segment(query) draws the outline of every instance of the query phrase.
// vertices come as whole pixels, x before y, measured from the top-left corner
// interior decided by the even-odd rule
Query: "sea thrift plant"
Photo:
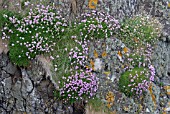
[[[143,67],[139,68],[137,67],[122,74],[119,80],[119,88],[121,92],[125,93],[125,95],[129,96],[129,97],[138,95],[136,96],[138,97],[144,94],[145,90],[146,92],[148,88],[150,83],[154,81],[155,72],[155,68],[151,65],[149,65],[149,69]]]
[[[85,68],[87,60],[88,50],[88,48],[87,43],[90,42],[85,40],[87,39],[85,39],[81,41],[75,40],[80,46],[78,47],[72,48],[69,53],[69,58],[71,62],[70,64],[73,66],[75,67],[73,69],[77,70],[78,69],[79,69],[83,67]]]
[[[73,103],[76,101],[80,100],[84,100],[88,98],[92,98],[96,93],[98,88],[98,84],[97,83],[98,79],[92,72],[91,74],[91,69],[86,69],[86,71],[80,70],[82,71],[78,72],[76,71],[74,75],[74,73],[70,73],[73,74],[67,77],[63,77],[63,86],[60,90],[60,94],[63,99],[68,102]]]
[[[132,50],[130,54],[125,54],[125,62],[129,65],[127,66],[126,66],[125,70],[130,69],[128,68],[141,67],[146,67],[150,65],[151,64],[151,60],[153,51],[153,47],[150,45],[152,44],[146,43],[146,47],[145,48],[141,47],[136,48],[138,49]]]
[[[74,23],[79,31],[80,31],[80,36],[81,36],[88,39],[99,38],[108,38],[113,35],[114,35],[116,31],[120,26],[118,20],[117,20],[113,17],[110,15],[103,12],[99,12],[94,10],[88,13],[83,14],[79,17],[76,18],[79,20],[80,20],[80,22],[76,24],[77,23]]]
[[[4,16],[8,18],[15,28],[11,29],[10,26],[6,25],[3,30],[3,34],[2,39],[9,39],[9,44],[10,52],[9,54],[11,61],[20,66],[25,66],[29,65],[29,60],[33,59],[37,55],[46,53],[50,53],[54,50],[54,46],[57,44],[55,42],[63,36],[65,32],[65,28],[67,27],[67,24],[65,20],[60,14],[60,12],[54,12],[54,10],[49,6],[37,5],[37,6],[34,10],[30,9],[30,11],[27,16],[22,19],[19,19],[14,16],[12,17]],[[7,33],[11,33],[8,36]]]
[[[156,18],[153,18],[147,15],[138,15],[132,18],[128,18],[121,22],[121,26],[120,30],[117,34],[117,35],[129,48],[134,49],[138,48],[139,47],[145,47],[145,45],[146,43],[155,44],[161,34],[161,33],[163,26]]]

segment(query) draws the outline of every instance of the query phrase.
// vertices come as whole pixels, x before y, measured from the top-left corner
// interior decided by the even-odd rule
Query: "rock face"
[[[47,79],[46,76],[44,69],[40,66],[38,64],[34,63],[34,67],[33,67],[26,69],[19,68],[12,64],[9,59],[7,55],[5,53],[1,53],[3,54],[0,54],[0,82],[0,113],[3,114],[9,113],[12,114],[24,113],[24,112],[36,114],[53,113],[60,114],[65,113],[69,114],[73,112],[73,109],[63,105],[62,103],[57,100],[54,99],[53,90],[54,92],[55,88],[53,84],[51,83],[50,79]]]
[[[124,94],[119,92],[116,86],[113,86],[113,81],[117,82],[115,76],[120,76],[122,64],[121,63],[121,58],[112,56],[118,52],[113,51],[117,44],[120,49],[123,44],[120,40],[114,45],[115,41],[106,41],[105,50],[100,50],[100,46],[104,46],[100,41],[98,46],[91,46],[91,53],[90,55],[94,62],[96,62],[95,66],[96,70],[100,71],[104,66],[104,70],[101,72],[97,72],[102,80],[100,84],[101,88],[106,88],[99,91],[103,91],[102,100],[106,97],[106,93],[108,90],[112,92],[114,98],[114,102],[111,108],[113,112],[118,114],[131,113],[139,112],[143,114],[148,113],[153,114],[166,113],[170,113],[170,17],[170,8],[168,8],[167,0],[107,0],[98,0],[98,3],[96,9],[102,11],[104,10],[115,16],[116,18],[121,19],[126,16],[130,17],[136,14],[144,12],[156,17],[157,17],[164,26],[163,33],[154,50],[152,62],[155,67],[156,71],[156,78],[155,82],[151,84],[147,92],[146,98],[140,98],[138,102],[130,98],[127,98]],[[32,66],[26,69],[22,68],[19,68],[11,63],[9,59],[7,54],[3,53],[0,48],[0,113],[3,114],[9,113],[12,114],[21,114],[25,112],[35,114],[42,114],[46,113],[53,114],[72,114],[74,111],[72,106],[67,106],[62,104],[59,100],[54,98],[53,92],[57,86],[52,83],[50,78],[48,78],[49,73],[45,70],[39,62],[33,60]],[[57,5],[59,4],[62,7],[67,7],[66,10],[68,10],[70,6],[68,2],[70,0],[54,0]],[[88,4],[87,0],[79,5],[80,0],[77,0],[77,6],[83,6],[76,11],[86,11]],[[93,58],[93,54],[94,50],[97,50],[103,58],[95,60],[97,58]],[[7,4],[7,1],[0,0],[0,4]],[[105,56],[104,51],[108,54],[109,55]],[[105,77],[112,79],[108,81]],[[114,64],[110,64],[112,60]],[[115,62],[120,60],[120,63]],[[106,57],[109,56],[109,58]]]

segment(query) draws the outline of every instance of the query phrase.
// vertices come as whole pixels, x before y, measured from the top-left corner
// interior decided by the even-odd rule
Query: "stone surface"
[[[68,114],[73,113],[73,108],[74,107],[65,105],[57,100],[57,98],[54,98],[54,96],[53,92],[55,89],[54,85],[49,78],[46,78],[46,75],[44,70],[43,69],[41,64],[37,64],[32,66],[32,69],[27,68],[29,69],[18,68],[14,66],[11,64],[9,59],[5,53],[1,53],[0,56],[2,58],[0,62],[2,63],[2,67],[0,67],[0,96],[0,113],[4,114],[8,113],[13,114],[21,114],[25,113],[40,114],[48,113],[53,114],[53,113],[58,114]],[[18,72],[13,72],[16,70]]]

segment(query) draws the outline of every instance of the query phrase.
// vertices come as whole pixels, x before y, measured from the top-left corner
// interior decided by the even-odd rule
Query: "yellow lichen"
[[[110,72],[104,72],[105,75],[108,76],[110,75]]]
[[[105,50],[102,54],[102,57],[106,57],[107,55],[106,51]]]
[[[90,67],[89,66],[85,66],[85,68],[89,69]]]
[[[152,98],[152,100],[154,104],[154,105],[156,109],[156,99],[154,94],[153,93],[152,88],[152,84],[150,84],[148,89],[149,89],[150,94]]]
[[[162,114],[166,114],[166,112],[162,112]]]
[[[114,103],[114,96],[113,92],[109,91],[106,95],[106,99],[108,103],[107,102],[107,107],[110,108]]]
[[[98,58],[98,54],[96,50],[94,50],[94,57],[97,58]]]
[[[128,48],[126,47],[124,47],[123,50],[126,54],[128,52]]]
[[[110,108],[111,108],[111,104],[109,103],[107,103],[107,107]]]
[[[98,1],[99,0],[89,0],[89,4],[88,5],[90,9],[95,9],[97,5]]]
[[[91,58],[90,63],[92,67],[92,70],[94,70],[94,62]]]
[[[168,8],[170,8],[170,1],[168,4]]]
[[[170,86],[164,86],[164,88],[167,92],[167,95],[170,95]]]
[[[119,50],[118,52],[118,56],[122,57],[122,54]]]

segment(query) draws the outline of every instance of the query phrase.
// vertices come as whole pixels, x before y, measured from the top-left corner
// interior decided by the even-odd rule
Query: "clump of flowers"
[[[76,101],[80,100],[84,100],[88,98],[92,98],[96,93],[98,88],[98,83],[97,85],[98,78],[92,73],[90,72],[93,70],[89,69],[85,71],[82,70],[79,72],[76,71],[76,73],[71,75],[67,77],[63,77],[63,86],[60,90],[60,94],[62,98],[63,98],[67,101],[73,103]]]
[[[85,40],[87,39],[85,39],[81,41],[75,40],[80,46],[79,47],[75,47],[70,50],[69,54],[69,58],[71,62],[70,64],[75,67],[74,68],[72,68],[76,70],[81,68],[84,67],[85,68],[87,60],[86,62],[87,59],[88,51],[87,43],[90,42]]]
[[[117,29],[120,28],[119,22],[115,18],[110,15],[103,12],[99,12],[94,10],[92,11],[91,12],[82,14],[79,18],[78,16],[77,19],[81,20],[80,21],[78,24],[74,23],[77,26],[78,25],[77,29],[80,31],[80,36],[81,36],[88,39],[99,38],[108,38],[113,35],[114,35]]]
[[[153,18],[147,15],[147,16],[138,15],[132,18],[128,18],[124,20],[121,24],[121,26],[120,30],[117,35],[124,43],[128,45],[128,47],[132,49],[136,49],[137,47],[141,47],[145,46],[146,43],[155,44],[155,43],[160,35],[163,27],[161,23],[155,18]]]
[[[78,44],[77,47],[71,48],[69,53],[67,54],[70,56],[68,56],[70,63],[69,61],[70,66],[68,69],[69,72],[67,72],[63,73],[63,77],[61,78],[59,82],[60,84],[60,94],[61,98],[65,100],[66,102],[73,103],[76,101],[81,100],[85,100],[92,97],[96,94],[98,87],[98,82],[97,84],[98,78],[92,73],[92,69],[89,69],[85,67],[86,65],[87,56],[88,52],[88,48],[87,44],[89,41],[85,39],[81,40],[78,40],[73,36],[70,38],[74,39],[77,44]]]
[[[125,69],[126,70],[132,68],[137,67],[141,68],[139,67],[146,67],[150,65],[151,63],[151,59],[152,57],[153,47],[151,46],[152,45],[147,43],[145,48],[141,47],[139,47],[135,50],[132,50],[130,54],[126,54],[125,57],[126,57],[125,59],[125,63],[126,61],[127,65]]]
[[[143,67],[139,68],[137,68],[137,67],[129,71],[127,71],[121,75],[120,79],[119,80],[119,90],[124,93],[126,93],[124,94],[130,97],[134,95],[135,96],[140,96],[148,89],[149,85],[153,80],[154,82],[155,71],[154,67],[151,65],[150,64],[149,69]]]
[[[54,12],[53,8],[49,6],[37,5],[37,6],[34,10],[30,9],[30,11],[27,16],[21,19],[18,19],[18,18],[14,16],[10,17],[6,16],[14,26],[16,28],[11,29],[10,26],[6,25],[3,30],[3,34],[2,39],[9,39],[9,44],[10,52],[9,54],[11,61],[20,66],[25,66],[29,65],[29,60],[33,59],[37,55],[46,53],[50,53],[54,50],[54,46],[57,44],[55,42],[64,35],[66,26],[67,26],[66,20],[61,16],[59,10],[58,12]],[[7,33],[11,33],[8,36]]]

